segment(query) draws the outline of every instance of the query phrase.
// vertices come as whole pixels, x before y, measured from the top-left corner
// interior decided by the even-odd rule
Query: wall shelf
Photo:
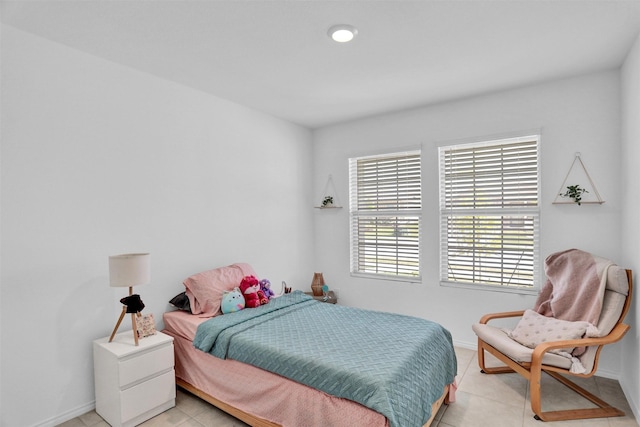
[[[327,206],[321,205],[314,207],[320,209],[341,209],[342,207],[339,202],[336,191],[335,186],[333,182],[332,175],[329,175],[327,182],[324,189],[323,195],[321,200],[324,201],[326,197],[332,197],[333,201],[331,205]]]
[[[605,202],[600,195],[591,177],[588,172],[584,163],[581,158],[581,153],[576,151],[574,159],[565,178],[556,195],[555,199],[552,204],[578,204],[578,203],[567,197],[563,196],[569,185],[579,185],[587,191],[583,194],[582,199],[579,204],[603,204]]]

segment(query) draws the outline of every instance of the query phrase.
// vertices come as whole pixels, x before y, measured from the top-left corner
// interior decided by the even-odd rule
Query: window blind
[[[538,135],[518,138],[445,147],[440,147],[440,199],[441,261],[440,272],[441,280],[451,282],[533,288],[537,286],[539,231],[539,198]]]
[[[351,272],[355,274],[368,274],[394,276],[401,278],[420,278],[420,221],[422,205],[421,200],[421,160],[419,151],[413,151],[380,156],[353,158],[349,160],[350,172],[350,224],[351,246]]]

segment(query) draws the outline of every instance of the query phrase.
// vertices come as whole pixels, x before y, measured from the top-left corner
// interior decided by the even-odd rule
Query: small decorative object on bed
[[[282,281],[282,291],[281,295],[284,294],[288,294],[292,292],[292,287],[288,287],[285,281]]]
[[[262,291],[266,298],[270,299],[276,296],[274,292],[271,288],[271,284],[269,280],[267,279],[261,279],[259,282],[261,291]]]
[[[245,276],[242,280],[240,284],[240,290],[244,297],[245,303],[245,308],[254,308],[264,304],[268,303],[269,301],[261,290],[260,287],[259,280],[255,276],[251,275],[252,276]]]
[[[311,285],[313,296],[322,296],[323,294],[322,288],[325,284],[324,278],[323,277],[323,273],[319,272],[320,273],[316,272],[313,277]]]
[[[245,300],[243,295],[238,287],[237,287],[230,291],[223,291],[223,294],[221,304],[221,310],[223,314],[233,313],[241,310],[245,308]]]
[[[429,426],[441,404],[452,401],[457,364],[450,333],[439,324],[419,318],[321,303],[300,291],[292,291],[252,309],[208,318],[178,310],[164,314],[165,332],[176,339],[176,376],[178,385],[253,426],[329,425],[333,427],[376,427]],[[226,277],[229,271],[211,273],[208,277]],[[212,282],[208,286],[220,286],[220,282]],[[193,305],[204,305],[194,300]]]

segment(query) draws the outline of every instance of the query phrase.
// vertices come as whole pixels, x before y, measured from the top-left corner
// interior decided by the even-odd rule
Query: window
[[[379,156],[353,158],[349,160],[350,172],[350,216],[351,238],[351,274],[364,275],[414,281],[420,281],[420,222],[422,205],[421,200],[421,159],[420,150]]]
[[[441,281],[461,284],[498,286],[504,289],[536,289],[538,285],[539,205],[539,171],[538,160],[539,136],[529,136],[488,142],[439,147],[440,187]]]

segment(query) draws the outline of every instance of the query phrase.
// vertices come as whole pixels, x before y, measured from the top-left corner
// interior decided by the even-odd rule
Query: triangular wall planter
[[[323,209],[333,209],[343,207],[339,203],[335,186],[333,182],[332,175],[329,175],[322,198],[323,205],[322,203],[320,206],[315,206],[316,208]],[[332,197],[332,203],[324,204],[324,200],[328,197]]]
[[[577,152],[569,170],[561,186],[556,194],[553,204],[578,204],[571,197],[563,197],[569,186],[573,186],[578,185],[587,191],[582,194],[582,199],[579,204],[603,204],[604,202],[588,172],[581,158],[581,153]]]

